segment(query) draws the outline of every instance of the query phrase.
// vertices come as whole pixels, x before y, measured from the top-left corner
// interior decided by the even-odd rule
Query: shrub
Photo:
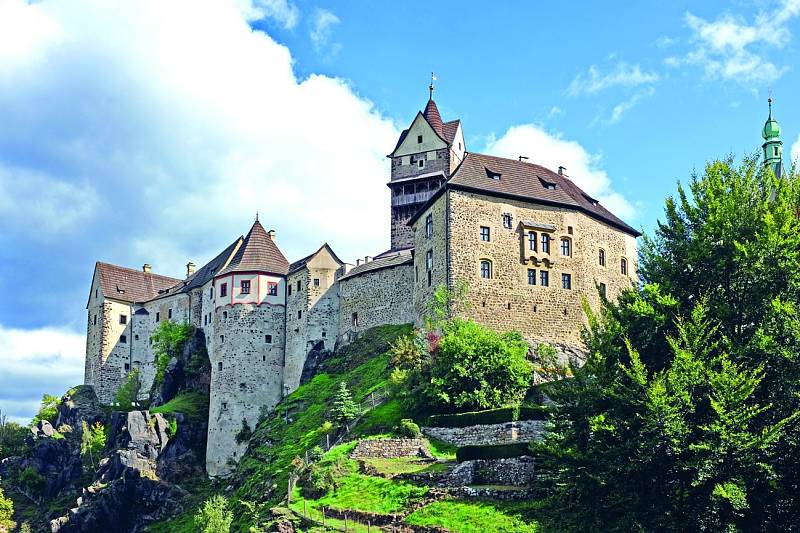
[[[397,432],[399,435],[404,436],[410,438],[417,438],[421,436],[420,427],[410,419],[402,419],[398,427]]]
[[[84,460],[88,459],[94,469],[95,463],[95,458],[99,459],[102,452],[106,445],[107,437],[104,426],[98,421],[90,427],[85,420],[82,423],[81,446],[81,455]]]
[[[43,394],[39,411],[31,421],[31,426],[37,425],[40,420],[45,420],[55,425],[58,414],[58,407],[62,401],[59,397],[47,394]]]
[[[15,422],[8,422],[5,415],[0,410],[0,460],[7,457],[21,455],[26,451],[27,447],[25,443],[25,438],[29,433],[28,429]]]
[[[168,320],[161,322],[156,330],[151,337],[155,356],[156,375],[154,381],[154,387],[160,385],[163,381],[167,366],[171,358],[179,356],[185,343],[194,331],[194,327],[187,323],[176,323]]]
[[[456,458],[458,462],[480,459],[497,459],[517,457],[532,454],[528,443],[524,442],[515,442],[517,443],[494,445],[487,445],[465,446],[458,449],[456,453]]]
[[[11,520],[14,512],[13,503],[11,499],[5,497],[2,488],[0,488],[0,531],[4,530],[11,530],[16,524]]]
[[[433,410],[452,411],[459,409],[483,409],[519,405],[532,380],[532,365],[527,358],[528,346],[518,333],[498,333],[474,322],[456,318],[446,323],[430,373],[431,379],[423,388],[424,399]]]
[[[140,372],[138,368],[130,371],[115,395],[114,402],[118,409],[124,411],[130,411],[136,408],[138,396],[141,386]]]
[[[190,391],[179,394],[169,401],[162,405],[150,408],[150,413],[160,413],[164,415],[170,415],[179,412],[192,419],[201,419],[207,417],[208,409],[208,396],[194,391]]]
[[[427,418],[427,425],[435,427],[464,427],[482,424],[494,424],[503,423],[520,420],[544,420],[547,416],[547,408],[543,406],[537,406],[533,407],[506,407],[488,410],[468,412],[456,414],[433,415]]]
[[[166,429],[167,435],[169,438],[173,438],[177,433],[178,428],[177,419],[173,418],[168,418],[168,425]]]
[[[18,474],[18,481],[21,486],[34,494],[38,494],[44,487],[44,479],[32,466],[28,466]]]
[[[201,509],[195,514],[194,519],[196,530],[202,533],[229,533],[231,524],[233,520],[233,513],[228,508],[228,502],[222,495],[214,495],[205,501]]]
[[[397,338],[394,342],[390,344],[391,348],[392,365],[398,369],[418,369],[423,365],[427,356],[424,341],[414,334],[409,334]]]

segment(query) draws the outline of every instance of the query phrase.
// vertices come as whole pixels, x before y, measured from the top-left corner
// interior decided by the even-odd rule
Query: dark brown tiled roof
[[[217,275],[233,272],[253,271],[266,272],[282,275],[287,275],[289,264],[285,257],[260,223],[256,221],[228,266]]]
[[[404,253],[378,259],[375,259],[352,268],[349,272],[340,278],[342,280],[366,273],[411,263],[413,262],[413,256],[409,253]]]
[[[215,276],[223,267],[234,252],[237,246],[244,238],[240,236],[224,250],[218,255],[201,268],[197,270],[194,274],[185,280],[181,291],[186,292],[197,287],[203,286]]]
[[[159,292],[176,285],[180,280],[169,277],[101,262],[97,262],[95,271],[99,278],[100,284],[104,297],[131,303],[148,301],[158,296]]]
[[[309,260],[315,256],[321,251],[326,248],[332,256],[340,265],[344,264],[333,251],[331,247],[325,242],[318,250],[311,254],[290,264],[288,269],[288,273],[290,274],[299,270],[304,267]]]
[[[435,102],[431,99],[429,99],[423,112],[423,115],[434,130],[441,137],[443,137],[443,122],[440,114]]]
[[[583,191],[568,178],[539,165],[516,160],[480,154],[468,153],[465,158],[442,189],[436,194],[409,220],[409,224],[413,223],[418,217],[441,193],[446,188],[463,190],[573,208],[606,222],[630,234],[637,236],[641,233],[628,225]]]
[[[457,130],[460,123],[460,120],[457,119],[452,121],[444,123],[442,130],[444,140],[450,145],[452,145],[454,141]]]

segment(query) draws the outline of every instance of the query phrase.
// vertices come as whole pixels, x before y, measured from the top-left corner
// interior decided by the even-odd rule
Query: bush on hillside
[[[229,533],[231,525],[233,521],[233,513],[228,508],[228,502],[222,495],[215,495],[204,502],[203,507],[194,515],[194,522],[196,527],[196,531],[203,533]]]
[[[459,448],[456,453],[456,458],[458,462],[481,459],[498,459],[518,457],[532,454],[528,442],[517,442],[509,444],[466,446]]]
[[[421,435],[421,431],[419,425],[415,423],[410,419],[402,419],[399,424],[397,429],[397,433],[402,436],[410,438],[419,438]]]
[[[15,527],[16,524],[11,520],[14,512],[13,501],[5,497],[2,488],[0,488],[0,531],[4,530],[10,530]]]
[[[25,442],[25,438],[29,433],[28,429],[15,422],[9,422],[4,414],[0,410],[0,460],[7,457],[22,455],[27,448]]]
[[[107,435],[104,427],[99,421],[93,425],[89,426],[84,419],[82,422],[81,447],[81,455],[85,463],[88,461],[94,469],[106,445],[107,439]]]
[[[136,409],[138,396],[141,386],[140,372],[138,368],[130,371],[115,395],[114,403],[117,409],[124,411],[130,411]]]
[[[453,414],[433,415],[427,418],[427,425],[434,427],[464,427],[483,424],[496,424],[522,420],[546,420],[548,409],[543,406],[538,406],[532,407],[524,406],[522,407],[506,407],[494,409]]]
[[[155,355],[156,371],[156,375],[154,381],[154,386],[159,386],[163,381],[169,361],[174,357],[178,357],[183,349],[184,345],[194,332],[194,327],[187,323],[177,323],[167,320],[161,322],[151,337],[153,349]]]
[[[48,394],[43,394],[39,411],[34,417],[31,422],[31,426],[35,426],[40,421],[44,420],[54,425],[58,415],[58,407],[62,401],[59,397]]]

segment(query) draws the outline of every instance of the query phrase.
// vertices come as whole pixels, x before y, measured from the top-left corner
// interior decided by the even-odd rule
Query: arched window
[[[626,275],[627,275],[627,260],[626,258],[622,258],[620,264],[620,266],[621,274]]]
[[[480,273],[482,278],[487,279],[492,279],[492,266],[491,261],[487,260],[480,260]]]
[[[606,261],[605,258],[605,252],[603,248],[599,249],[599,253],[598,258],[600,266],[605,266]]]
[[[567,257],[571,256],[571,242],[569,238],[563,237],[560,243],[561,255]]]

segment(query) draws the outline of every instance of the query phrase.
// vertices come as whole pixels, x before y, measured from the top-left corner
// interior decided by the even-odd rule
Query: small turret
[[[782,156],[782,142],[780,139],[781,131],[779,123],[772,117],[772,98],[768,98],[769,112],[768,118],[762,130],[762,136],[765,141],[762,146],[764,157],[764,164],[772,168],[776,176],[780,177],[783,173]]]

